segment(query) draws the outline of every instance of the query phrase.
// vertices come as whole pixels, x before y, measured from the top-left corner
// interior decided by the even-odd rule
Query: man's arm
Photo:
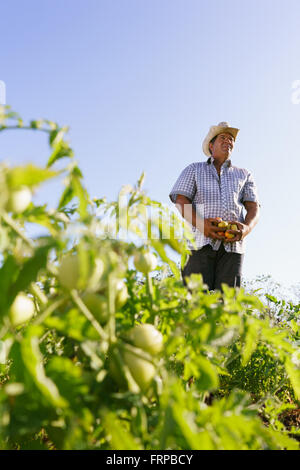
[[[260,211],[258,202],[246,201],[245,200],[244,205],[247,213],[245,219],[245,223],[244,223],[247,227],[246,231],[248,232],[243,236],[249,235],[248,234],[250,233],[257,223],[259,219],[259,213]]]
[[[218,218],[211,218],[205,219],[201,218],[194,208],[190,199],[185,196],[178,194],[176,200],[176,207],[182,216],[184,218],[191,224],[196,228],[202,232],[206,236],[211,238],[220,240],[224,240],[224,237],[222,237],[216,232],[225,231],[225,229],[221,229],[214,225],[213,222],[218,222]]]
[[[234,231],[230,230],[228,231],[236,234],[234,238],[227,240],[228,241],[233,242],[241,240],[247,236],[253,229],[257,223],[259,219],[259,211],[260,213],[259,204],[256,202],[248,201],[244,201],[244,204],[246,211],[245,223],[241,223],[236,221],[229,222],[237,225],[239,231]]]

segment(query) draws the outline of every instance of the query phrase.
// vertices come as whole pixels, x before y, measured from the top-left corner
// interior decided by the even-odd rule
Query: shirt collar
[[[223,165],[225,167],[230,167],[232,166],[231,159],[229,159],[225,161]],[[214,159],[212,156],[208,158],[207,163],[208,164],[209,164],[213,163]]]

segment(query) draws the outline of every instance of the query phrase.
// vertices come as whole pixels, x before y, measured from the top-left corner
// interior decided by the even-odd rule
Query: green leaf
[[[55,240],[50,239],[48,244],[44,246],[37,248],[34,253],[32,257],[24,263],[20,271],[18,276],[15,281],[10,287],[8,293],[8,305],[11,305],[15,297],[20,291],[24,291],[31,283],[37,279],[38,274],[41,269],[46,267],[48,254],[49,250],[55,246]]]
[[[53,147],[55,147],[62,141],[65,134],[68,129],[66,128],[57,128],[53,130],[52,130],[49,135],[49,144]]]
[[[8,303],[14,301],[9,298],[9,291],[12,285],[18,277],[19,271],[19,267],[16,262],[15,258],[13,256],[9,255],[3,264],[0,270],[0,283],[1,287],[0,292],[0,319],[6,312],[8,307]]]
[[[152,246],[157,252],[163,261],[169,264],[170,268],[172,271],[176,279],[180,279],[180,273],[176,264],[176,263],[169,258],[166,253],[163,244],[159,241],[151,238],[150,242]]]
[[[196,416],[193,414],[184,410],[177,403],[172,406],[172,412],[173,418],[179,429],[187,444],[184,449],[199,450],[213,450],[215,447],[209,435],[206,431],[199,432],[195,422]]]
[[[50,216],[50,215],[46,210],[46,206],[33,206],[26,210],[24,214],[27,223],[31,223],[40,225],[48,229],[52,236],[56,237],[59,226],[56,219]]]
[[[72,361],[69,358],[56,356],[49,359],[45,369],[48,377],[55,383],[58,388],[59,392],[66,400],[70,402],[72,406],[78,406],[87,394],[89,389],[88,384],[84,382],[82,370],[79,366],[74,365]]]
[[[109,411],[103,415],[103,423],[106,433],[109,438],[109,443],[110,449],[117,450],[137,450],[141,449],[141,446],[131,433],[129,429],[117,418],[115,413]]]
[[[26,334],[21,342],[21,349],[22,359],[26,368],[35,384],[48,403],[55,407],[64,408],[67,406],[67,401],[60,395],[57,387],[53,381],[48,377],[46,376],[43,364],[43,357],[39,349],[39,338],[36,334],[36,327],[32,327],[27,330]]]
[[[51,314],[51,316],[45,319],[44,324],[50,328],[55,328],[59,332],[69,337],[79,341],[83,341],[87,339],[95,340],[99,340],[99,335],[94,328],[81,312],[74,308],[60,315],[60,316]]]
[[[274,303],[278,303],[278,302],[277,298],[268,294],[266,294],[265,297],[269,300]]]
[[[242,366],[245,366],[248,362],[249,361],[252,354],[255,350],[257,346],[258,341],[258,337],[259,325],[252,320],[254,319],[249,319],[245,328],[245,340],[242,352]]]
[[[292,386],[296,397],[299,401],[300,397],[300,369],[295,366],[289,358],[287,358],[285,362],[285,367]]]
[[[66,206],[75,196],[74,189],[72,185],[70,183],[65,189],[60,199],[58,206],[58,210],[59,210]]]
[[[25,185],[31,187],[35,186],[45,181],[58,175],[60,172],[50,170],[45,168],[41,168],[31,164],[25,166],[15,167],[9,170],[7,177],[9,186],[13,189]]]
[[[58,143],[54,149],[48,160],[47,164],[47,168],[53,165],[56,161],[63,158],[68,157],[73,158],[74,154],[73,150],[69,147],[67,143],[62,141],[63,142]]]
[[[39,127],[39,121],[35,120],[31,120],[33,121],[30,121],[30,127],[33,129],[38,129]]]
[[[142,187],[144,182],[145,176],[145,172],[142,172],[142,173],[139,179],[138,178],[137,186],[140,191]]]
[[[87,208],[88,204],[88,194],[84,187],[82,185],[79,178],[74,176],[72,178],[72,186],[74,194],[74,196],[77,196],[79,201],[79,206],[78,210],[81,217],[83,220],[88,214]]]
[[[197,388],[204,390],[211,390],[215,389],[219,386],[219,382],[218,375],[216,371],[214,366],[211,364],[209,360],[201,356],[196,356],[195,362],[197,365],[198,369]]]

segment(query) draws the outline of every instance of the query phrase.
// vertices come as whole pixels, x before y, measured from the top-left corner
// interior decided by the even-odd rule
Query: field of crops
[[[149,199],[142,189],[143,175],[135,186],[126,185],[121,189],[118,201],[108,203],[105,199],[91,199],[85,187],[82,174],[65,137],[67,130],[50,121],[34,121],[26,124],[6,106],[0,109],[0,131],[4,132],[9,128],[45,133],[49,140],[50,156],[44,167],[32,165],[16,166],[1,165],[0,226],[1,265],[0,274],[0,449],[115,450],[176,450],[299,449],[300,399],[300,341],[299,304],[286,303],[277,316],[255,295],[224,286],[224,292],[207,292],[199,275],[190,276],[187,288],[183,286],[179,269],[169,253],[179,253],[184,264],[187,255],[186,244],[176,236],[181,222],[158,203]],[[56,210],[33,204],[32,195],[44,181],[64,174],[65,187]],[[28,236],[30,224],[43,226],[48,235],[33,237]],[[120,199],[126,200],[126,237],[121,236],[125,226],[123,209],[120,214]],[[55,170],[56,162],[61,159],[66,163],[64,170]],[[148,209],[152,209],[153,217],[144,217]],[[184,228],[184,237],[190,236]]]

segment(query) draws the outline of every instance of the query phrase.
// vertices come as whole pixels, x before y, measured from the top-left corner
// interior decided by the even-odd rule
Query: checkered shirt
[[[226,221],[234,220],[244,223],[243,202],[247,201],[251,201],[259,203],[256,186],[252,174],[247,170],[233,166],[230,159],[225,162],[221,167],[220,178],[213,162],[213,157],[211,157],[205,162],[196,162],[189,165],[183,170],[172,189],[169,195],[172,202],[176,204],[176,198],[178,194],[183,195],[190,199],[197,212],[202,218],[219,217]],[[195,239],[197,250],[209,243],[214,250],[218,250],[222,242],[205,236],[197,229],[190,225]],[[245,253],[245,240],[234,242],[223,242],[225,250],[228,252]]]

